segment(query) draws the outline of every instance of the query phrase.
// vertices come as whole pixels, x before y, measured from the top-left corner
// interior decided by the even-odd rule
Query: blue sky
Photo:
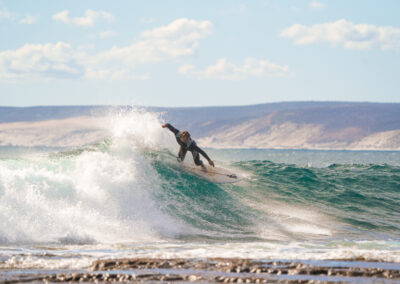
[[[2,0],[0,6],[0,106],[124,104],[166,106],[240,105],[284,101],[349,101],[400,102],[400,1],[396,0],[375,1],[357,0],[325,0],[180,1],[54,1],[50,0],[24,1]]]

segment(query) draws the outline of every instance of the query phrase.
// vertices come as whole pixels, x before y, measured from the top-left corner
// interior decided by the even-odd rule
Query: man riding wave
[[[199,153],[200,154],[205,158],[206,158],[209,164],[214,167],[214,163],[204,151],[199,147],[197,145],[195,141],[191,139],[191,137],[188,131],[184,131],[182,132],[175,128],[174,128],[171,124],[167,123],[162,125],[162,128],[167,128],[172,132],[173,132],[180,147],[178,154],[178,161],[183,162],[183,161],[188,150],[192,153],[194,162],[197,166],[200,166],[205,167],[202,160],[201,161]]]

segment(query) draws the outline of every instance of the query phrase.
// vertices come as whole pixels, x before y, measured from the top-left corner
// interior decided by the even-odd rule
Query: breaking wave
[[[368,240],[395,240],[400,238],[400,197],[398,193],[400,186],[400,168],[392,165],[375,165],[333,164],[327,167],[314,168],[265,160],[237,161],[218,161],[235,170],[246,172],[248,176],[239,183],[219,185],[211,183],[183,170],[176,165],[175,152],[177,148],[173,135],[160,127],[162,120],[158,115],[135,110],[110,115],[108,130],[109,136],[97,143],[74,148],[46,149],[27,148],[23,151],[2,147],[0,163],[0,243],[49,243],[78,244],[156,241],[170,239],[187,240],[279,241],[329,240],[339,239]]]

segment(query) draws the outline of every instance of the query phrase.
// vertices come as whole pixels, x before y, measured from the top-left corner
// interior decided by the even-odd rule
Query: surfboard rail
[[[232,170],[220,167],[213,167],[208,165],[204,165],[204,167],[193,165],[192,165],[185,163],[180,163],[180,166],[185,170],[203,178],[214,183],[233,183],[237,182],[242,179],[239,175],[233,172]]]

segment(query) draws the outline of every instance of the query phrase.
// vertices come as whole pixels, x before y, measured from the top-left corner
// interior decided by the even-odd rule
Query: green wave
[[[346,165],[334,164],[325,168],[315,168],[257,160],[236,162],[229,166],[251,174],[243,182],[232,185],[219,185],[213,184],[182,170],[173,163],[173,155],[166,152],[150,154],[154,166],[163,181],[163,191],[158,194],[158,200],[167,213],[194,227],[193,235],[215,238],[268,238],[268,230],[273,231],[272,235],[279,235],[284,238],[308,238],[313,235],[327,237],[317,229],[326,229],[328,237],[339,235],[349,238],[368,235],[373,239],[400,238],[400,167],[388,165]],[[291,231],[291,226],[302,226],[310,230],[299,233]],[[300,210],[304,216],[293,216],[292,210]],[[267,236],[260,236],[260,230],[267,228]],[[307,217],[308,212],[313,216]]]
[[[236,184],[214,184],[182,169],[176,162],[175,155],[166,150],[143,149],[143,154],[155,170],[161,183],[161,190],[155,192],[153,197],[162,211],[176,219],[188,229],[180,234],[179,238],[188,239],[254,240],[267,238],[280,240],[291,239],[329,238],[337,236],[346,238],[369,237],[373,239],[400,239],[400,167],[386,164],[333,164],[324,168],[308,167],[262,160],[232,162],[228,167],[247,173],[248,177]],[[88,151],[111,152],[112,140],[105,140],[98,143],[77,149],[56,153],[51,158],[62,158],[76,156]]]

